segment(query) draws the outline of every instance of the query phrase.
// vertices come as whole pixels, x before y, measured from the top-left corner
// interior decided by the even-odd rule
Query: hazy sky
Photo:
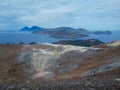
[[[47,28],[58,27],[62,26],[66,26],[78,28],[79,27],[86,28],[92,30],[92,29],[107,30],[111,29],[112,30],[119,30],[120,28],[120,0],[0,0],[0,30],[11,29],[15,29],[17,30],[23,27],[24,26],[29,26],[36,25]]]

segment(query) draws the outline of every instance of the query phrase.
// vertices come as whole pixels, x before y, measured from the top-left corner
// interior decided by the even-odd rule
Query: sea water
[[[61,38],[55,38],[51,37],[48,35],[35,34],[28,32],[12,31],[14,32],[0,32],[0,44],[7,44],[5,43],[17,44],[21,42],[24,43],[28,44],[29,43],[34,42],[39,44],[44,43],[50,43],[59,41],[64,40],[71,40],[69,39],[63,38],[59,39]],[[78,38],[77,40],[80,39],[96,39],[100,40],[104,42],[110,42],[118,40],[120,40],[120,31],[112,31],[112,34],[110,35],[100,35],[90,34],[89,37],[82,38]],[[70,39],[72,40],[76,40],[77,39]]]

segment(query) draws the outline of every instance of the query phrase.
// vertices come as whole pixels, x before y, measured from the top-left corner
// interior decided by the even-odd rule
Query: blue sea
[[[100,35],[90,34],[90,36],[88,37],[82,38],[85,39],[91,39],[92,38],[97,39],[106,43],[118,40],[120,40],[120,31],[110,31],[113,33],[110,35]]]
[[[28,43],[35,42],[39,44],[44,43],[50,43],[59,41],[64,40],[68,40],[63,38],[62,39],[58,38],[53,38],[48,35],[45,35],[33,34],[29,32],[25,32],[13,31],[9,32],[5,31],[7,32],[0,32],[0,44],[4,44],[8,43],[13,44],[17,44],[21,42],[28,44]],[[96,35],[92,34],[88,37],[82,38],[79,39],[89,39],[93,38],[91,39],[95,38],[93,39],[98,39],[102,41],[108,43],[106,42],[111,42],[116,40],[120,40],[120,31],[112,31],[112,34],[110,35]]]

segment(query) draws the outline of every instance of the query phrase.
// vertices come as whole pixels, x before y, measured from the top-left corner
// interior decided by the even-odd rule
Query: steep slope
[[[22,31],[29,31],[30,29],[30,28],[26,26],[21,29],[19,30]]]
[[[71,72],[67,73],[63,75],[58,76],[57,78],[63,79],[61,78],[65,79],[65,76],[68,80],[68,78],[83,77],[94,75],[98,75],[96,74],[105,72],[109,71],[117,69],[115,68],[120,68],[120,47],[115,47],[117,48],[107,49],[102,51],[98,53],[91,57],[89,57],[85,59],[84,58],[84,63],[80,65],[77,69]]]
[[[61,89],[62,90],[79,90],[78,88],[89,90],[90,88],[94,90],[103,90],[107,89],[108,90],[112,89],[115,90],[119,90],[120,86],[119,82],[120,74],[120,45],[119,41],[118,41],[107,44],[104,44],[105,48],[101,48],[101,44],[98,48],[92,47],[86,47],[67,45],[44,44],[42,45],[0,45],[0,83],[27,83],[23,85],[28,89],[26,90],[31,90],[30,88],[32,88],[32,90],[42,89],[52,89],[59,90],[60,87]],[[5,88],[10,88],[8,87],[12,85],[3,84],[0,88],[2,90],[1,87],[5,86]],[[23,87],[22,85],[18,84],[13,84],[14,87]],[[34,88],[36,87],[37,89]]]
[[[0,45],[0,83],[3,82],[23,82],[27,81],[25,79],[27,78],[27,74],[28,73],[24,72],[24,64],[20,64],[17,59],[17,57],[19,54],[22,48],[22,45]],[[20,66],[23,65],[23,67]]]
[[[26,46],[24,47],[20,56],[19,59],[20,62],[24,62],[27,63],[28,66],[30,66],[32,74],[33,73],[35,72],[35,75],[34,73],[32,77],[33,79],[40,78],[46,78],[44,79],[49,78],[47,79],[52,78],[54,78],[54,75],[59,74],[60,74],[71,71],[78,67],[86,57],[88,57],[99,51],[99,49],[95,48],[84,47],[80,47],[67,45],[60,45],[49,44],[45,45],[42,45],[47,48],[41,48],[41,46],[37,46],[40,48],[35,48],[37,47],[33,45],[31,46]],[[57,71],[57,72],[54,71],[58,70]]]
[[[111,42],[104,44],[103,44],[92,46],[92,47],[105,48],[113,48],[120,47],[120,40],[115,41]]]
[[[32,31],[44,30],[45,29],[37,26],[33,26],[29,29]]]

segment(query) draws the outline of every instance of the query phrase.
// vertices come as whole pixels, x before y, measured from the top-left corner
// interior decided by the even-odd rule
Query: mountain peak
[[[43,28],[37,26],[33,26],[29,29],[34,30],[42,30]]]
[[[19,31],[26,31],[30,30],[30,28],[26,26],[24,27]]]
[[[37,31],[45,29],[37,26],[33,26],[30,28],[26,26],[19,31]]]

